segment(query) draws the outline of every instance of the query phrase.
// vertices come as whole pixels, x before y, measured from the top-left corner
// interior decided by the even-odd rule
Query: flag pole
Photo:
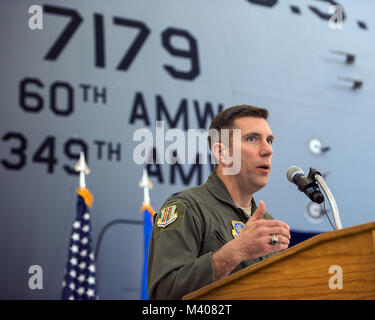
[[[143,188],[144,194],[143,201],[143,205],[150,206],[150,199],[149,190],[153,188],[152,182],[149,180],[147,171],[144,167],[142,177],[139,183],[139,187],[142,188]]]
[[[86,186],[86,175],[90,174],[90,170],[85,159],[85,156],[83,151],[80,152],[80,157],[78,161],[75,166],[75,171],[79,173],[79,188],[77,189],[77,193],[84,198],[85,202],[88,207],[92,207],[93,201],[93,197],[90,191],[89,190]]]
[[[79,173],[79,188],[86,188],[86,181],[85,176],[89,174],[90,174],[90,170],[86,162],[84,153],[82,150],[80,153],[80,157],[76,165],[75,166],[75,171]]]

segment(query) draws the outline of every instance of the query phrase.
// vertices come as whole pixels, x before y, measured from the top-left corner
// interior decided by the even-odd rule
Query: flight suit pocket
[[[226,244],[227,242],[221,235],[217,230],[213,230],[213,233],[218,240],[218,241],[222,243],[222,245]]]
[[[213,252],[213,253],[220,249],[221,247],[227,243],[227,242],[221,234],[216,230],[211,230],[205,240],[201,248],[200,256],[208,252]]]

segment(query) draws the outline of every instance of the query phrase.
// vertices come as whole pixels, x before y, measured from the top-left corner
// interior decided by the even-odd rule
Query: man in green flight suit
[[[272,147],[274,137],[267,122],[268,110],[247,105],[239,105],[227,109],[218,114],[211,123],[208,138],[211,151],[218,163],[215,171],[209,177],[205,184],[187,189],[168,198],[156,216],[150,244],[148,266],[148,286],[150,299],[181,299],[184,295],[200,288],[259,261],[278,251],[286,249],[289,245],[290,229],[286,223],[276,220],[266,211],[264,202],[260,200],[258,208],[252,195],[267,185],[273,152]],[[229,139],[224,139],[223,132],[229,132]],[[239,166],[234,166],[237,158]]]

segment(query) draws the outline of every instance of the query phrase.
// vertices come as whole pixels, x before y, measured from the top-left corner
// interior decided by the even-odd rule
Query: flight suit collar
[[[210,174],[206,183],[207,188],[210,193],[219,201],[224,202],[236,209],[241,210],[241,212],[243,212],[233,201],[224,183],[223,182],[216,173],[215,171]],[[257,208],[254,198],[252,196],[251,205],[251,215],[254,213]]]

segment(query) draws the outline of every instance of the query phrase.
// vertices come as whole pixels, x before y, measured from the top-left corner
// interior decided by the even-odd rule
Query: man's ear
[[[220,143],[213,143],[211,147],[211,151],[216,160],[219,162],[220,149],[221,149]]]
[[[222,143],[218,142],[212,145],[211,150],[214,156],[218,161],[220,163],[224,164],[228,164],[232,163],[232,159],[230,156],[229,147]]]

